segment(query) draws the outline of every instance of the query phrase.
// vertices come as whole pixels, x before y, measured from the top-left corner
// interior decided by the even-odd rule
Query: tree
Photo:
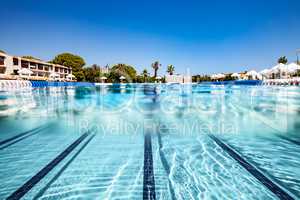
[[[193,76],[192,77],[192,82],[200,82],[211,81],[211,76],[207,75],[195,75]]]
[[[282,56],[278,59],[278,63],[287,64],[288,60],[287,60],[286,56]]]
[[[26,56],[27,55],[21,57],[27,59],[37,60],[41,61],[41,59],[28,55]]]
[[[159,68],[161,65],[159,62],[160,61],[154,61],[156,62],[152,63],[152,67],[154,70],[154,78],[158,77],[157,76],[157,72]]]
[[[83,70],[79,71],[75,73],[73,73],[75,76],[78,82],[79,81],[85,81],[85,74]]]
[[[170,74],[168,75],[173,75],[173,74],[175,70],[174,66],[172,65],[168,65],[167,72]]]
[[[146,82],[146,78],[148,77],[148,73],[147,69],[144,69],[142,73],[142,75],[144,78],[144,82]]]
[[[85,64],[85,62],[83,58],[77,55],[76,55],[69,53],[64,53],[57,55],[51,62],[51,63],[63,65],[72,68],[73,73],[77,79],[79,81],[85,80],[84,79],[84,73],[82,69]]]
[[[94,82],[100,82],[100,66],[96,65],[98,64],[93,64],[93,65],[89,67],[83,68],[84,73],[85,81]]]
[[[124,76],[125,77],[127,82],[135,82],[136,80],[136,72],[135,68],[131,66],[126,64],[125,64],[122,63],[114,65],[111,69],[111,71],[108,77],[109,80],[113,82],[119,82],[119,78],[122,76]]]

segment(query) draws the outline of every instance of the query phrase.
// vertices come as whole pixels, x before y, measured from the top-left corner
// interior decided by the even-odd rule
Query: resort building
[[[72,74],[72,68],[64,66],[61,65],[48,63],[40,60],[24,58],[23,57],[13,56],[0,52],[0,79],[18,79],[41,80],[46,80],[67,81],[74,80],[74,76]]]
[[[186,75],[166,75],[165,78],[166,83],[192,83],[192,76]]]
[[[110,69],[109,65],[104,66],[106,67],[100,67],[100,71],[102,74],[106,74],[110,73],[111,69]]]

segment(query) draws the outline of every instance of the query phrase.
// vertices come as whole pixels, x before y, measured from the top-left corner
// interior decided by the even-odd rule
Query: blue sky
[[[165,74],[167,64],[173,64],[177,73],[183,73],[188,67],[193,74],[242,71],[252,69],[258,70],[275,65],[278,57],[284,55],[291,61],[296,60],[295,50],[300,48],[300,0],[285,0],[219,1],[215,0],[205,1],[196,0],[176,1],[113,0],[107,1],[61,1],[55,0],[49,1],[11,0],[1,2],[0,22],[1,22],[0,48],[13,55],[32,55],[48,61],[59,53],[66,52],[74,53],[82,56],[88,65],[95,63],[102,65],[118,63],[125,63],[133,65],[140,71],[145,68],[151,71],[151,63],[157,59],[163,64],[159,74]]]

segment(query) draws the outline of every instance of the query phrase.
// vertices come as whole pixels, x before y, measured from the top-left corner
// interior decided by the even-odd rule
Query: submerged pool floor
[[[175,85],[140,85],[136,84],[99,87],[66,87],[30,89],[0,92],[1,109],[0,126],[0,199],[217,199],[300,199],[300,194],[300,137],[299,133],[300,91],[294,88],[274,87],[227,86]]]

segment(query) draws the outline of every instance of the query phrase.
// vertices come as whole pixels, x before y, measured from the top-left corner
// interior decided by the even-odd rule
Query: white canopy
[[[159,76],[157,76],[156,79],[159,80],[162,78]]]
[[[295,63],[290,63],[287,67],[287,71],[291,73],[293,73],[297,71],[298,70],[300,70],[300,65],[299,65]]]
[[[258,74],[255,70],[251,70],[247,72],[246,75],[249,76],[257,76]]]
[[[56,73],[52,73],[48,76],[51,77],[59,77],[60,75]]]
[[[272,68],[271,69],[272,74],[273,73],[277,73],[287,71],[287,66],[284,64],[280,63],[278,64]]]
[[[99,79],[104,80],[108,79],[106,78],[108,77],[103,76]],[[121,77],[120,76],[120,78],[121,78]]]
[[[211,78],[214,79],[220,79],[225,78],[225,75],[221,73],[217,74],[215,74],[211,75]]]
[[[259,73],[263,75],[267,75],[270,74],[271,70],[269,69],[265,69],[259,72]]]
[[[211,77],[211,79],[216,79],[216,74],[212,74]]]
[[[216,78],[225,78],[225,75],[221,73],[220,73],[216,75]]]
[[[240,74],[236,73],[231,74],[231,77],[238,77],[236,78],[240,77]]]
[[[74,78],[76,77],[72,74],[69,74],[65,77],[70,78]]]
[[[26,68],[22,68],[21,70],[18,70],[18,73],[21,75],[30,75],[34,73],[30,70]]]
[[[123,76],[122,76],[118,79],[122,80],[127,79]]]
[[[258,73],[256,77],[258,78],[256,79],[262,80],[263,78],[262,74],[260,74]]]

